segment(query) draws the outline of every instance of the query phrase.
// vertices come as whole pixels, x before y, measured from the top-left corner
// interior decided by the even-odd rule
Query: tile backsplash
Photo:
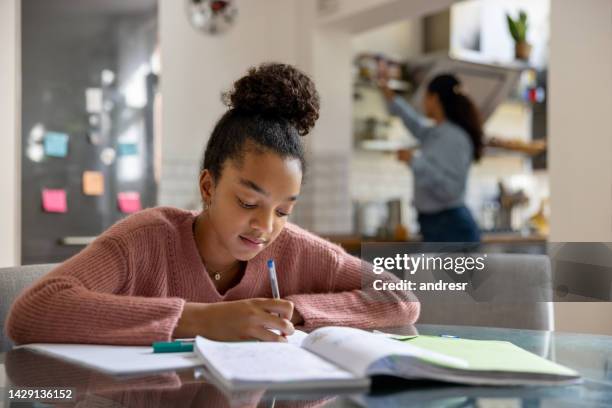
[[[386,217],[386,208],[384,203],[390,200],[397,199],[402,200],[402,223],[412,231],[416,231],[416,212],[412,206],[413,192],[413,176],[407,165],[396,160],[394,154],[389,154],[356,150],[353,155],[350,179],[351,195],[353,200],[370,206],[366,229],[370,233],[376,228],[375,224],[385,223]]]
[[[529,199],[528,203],[519,207],[513,211],[513,228],[519,230],[524,227],[527,219],[538,211],[541,201],[550,195],[547,171],[533,172],[528,164],[528,158],[508,156],[510,157],[487,157],[472,167],[466,189],[465,201],[481,228],[491,228],[490,221],[486,217],[486,207],[495,205],[499,192],[498,183],[501,179],[510,191],[523,190]],[[369,205],[366,229],[370,235],[381,224],[385,222],[387,217],[385,202],[394,199],[402,199],[402,221],[411,233],[418,233],[417,213],[412,204],[413,196],[413,175],[409,167],[396,160],[394,155],[356,150],[353,157],[351,172],[351,193],[353,199]]]
[[[334,153],[322,153],[309,157],[306,177],[299,200],[290,218],[292,222],[319,234],[351,234],[355,227],[355,201],[368,206],[365,230],[369,233],[374,233],[377,227],[386,221],[387,211],[385,204],[388,200],[398,199],[402,200],[402,222],[413,233],[419,232],[415,209],[412,205],[413,193],[413,177],[409,168],[396,160],[393,154],[355,150],[351,156]],[[519,208],[516,212],[514,227],[519,229],[527,218],[538,210],[541,200],[549,195],[547,172],[532,172],[526,169],[522,160],[508,158],[487,158],[472,168],[466,194],[466,204],[472,211],[481,227],[488,227],[484,208],[496,199],[498,192],[497,183],[500,177],[511,190],[523,189],[529,198],[529,203]],[[193,210],[201,209],[198,187],[199,161],[187,159],[163,160],[159,197],[159,204]]]
[[[158,205],[163,206],[171,206],[185,209],[194,210],[200,209],[201,205],[198,186],[199,166],[199,160],[189,159],[166,159],[162,160],[162,165],[161,180],[158,195]]]
[[[353,216],[349,182],[350,166],[350,160],[346,155],[334,153],[321,153],[309,156],[307,172],[301,195],[291,217],[291,221],[308,229],[320,234],[347,234],[352,232],[352,220]]]
[[[350,233],[352,229],[352,206],[348,181],[350,168],[350,162],[345,155],[324,153],[308,158],[308,165],[306,177],[299,200],[290,218],[291,221],[308,229],[321,234],[342,233]],[[196,210],[201,208],[198,186],[199,161],[187,159],[162,160],[162,172],[158,198],[158,204],[164,206],[172,206],[185,209]]]

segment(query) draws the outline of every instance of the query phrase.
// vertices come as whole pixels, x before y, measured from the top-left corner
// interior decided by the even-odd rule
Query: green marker
[[[154,353],[162,353],[185,352],[192,352],[194,348],[193,342],[177,341],[170,342],[154,342],[152,346]]]

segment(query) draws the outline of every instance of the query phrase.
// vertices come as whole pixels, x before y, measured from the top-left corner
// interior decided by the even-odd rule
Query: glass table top
[[[21,349],[14,349],[6,353],[0,353],[0,406],[10,407],[81,406],[134,407],[235,407],[313,407],[317,406],[336,407],[370,406],[375,407],[492,407],[591,407],[612,406],[612,336],[579,334],[526,330],[480,327],[437,325],[415,325],[420,334],[435,335],[451,335],[463,338],[509,341],[532,352],[577,370],[585,378],[581,385],[553,387],[473,387],[426,381],[411,381],[387,378],[376,378],[370,391],[358,393],[349,390],[294,392],[268,392],[264,390],[229,394],[197,376],[197,370],[184,370],[137,377],[112,377],[86,368]],[[39,399],[38,401],[16,398],[16,390],[57,390],[72,389],[71,399]],[[381,328],[380,330],[404,334],[414,332],[415,328],[411,327]]]

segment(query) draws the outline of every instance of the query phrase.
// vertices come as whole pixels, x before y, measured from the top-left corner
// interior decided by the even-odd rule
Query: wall
[[[355,54],[366,52],[371,52],[380,53],[399,60],[403,60],[421,53],[422,43],[422,27],[420,19],[408,19],[385,25],[381,27],[353,36],[352,41],[352,47]]]
[[[0,153],[0,190],[3,194],[3,198],[0,202],[0,261],[0,267],[12,266],[19,264],[20,220],[19,199],[20,195],[19,182],[19,175],[20,161],[18,107],[20,105],[18,97],[19,71],[19,31],[20,9],[18,0],[0,0],[0,65],[0,128],[0,134],[2,138]]]
[[[160,189],[160,204],[184,207],[198,207],[197,192],[197,180],[199,161],[209,135],[216,121],[226,109],[220,100],[221,92],[227,90],[236,79],[245,74],[249,67],[268,61],[296,63],[296,30],[297,16],[295,0],[277,0],[259,1],[239,0],[237,4],[239,13],[235,26],[227,33],[217,36],[211,36],[198,32],[189,25],[183,1],[159,1],[159,10],[162,76],[161,91],[163,101],[162,118],[162,179]]]
[[[574,241],[589,241],[612,242],[612,17],[612,3],[608,0],[593,0],[581,2],[570,0],[553,0],[551,4],[551,26],[549,92],[549,159],[551,190],[551,242]],[[557,329],[567,331],[596,332],[612,334],[612,303],[556,303]]]

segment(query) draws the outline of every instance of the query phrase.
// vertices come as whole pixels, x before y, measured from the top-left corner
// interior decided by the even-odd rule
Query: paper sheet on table
[[[168,371],[202,366],[202,362],[194,352],[176,353],[153,353],[152,347],[144,346],[122,346],[78,344],[45,344],[39,343],[20,346],[19,347],[38,352],[114,375],[130,375],[144,373]],[[307,334],[296,329],[296,334],[288,337],[288,342],[298,345]]]
[[[202,366],[201,361],[194,352],[178,353],[162,353],[154,354],[152,347],[142,346],[121,346],[99,345],[67,344],[30,344],[19,347],[55,357],[114,375],[130,375],[143,373],[167,371]]]

